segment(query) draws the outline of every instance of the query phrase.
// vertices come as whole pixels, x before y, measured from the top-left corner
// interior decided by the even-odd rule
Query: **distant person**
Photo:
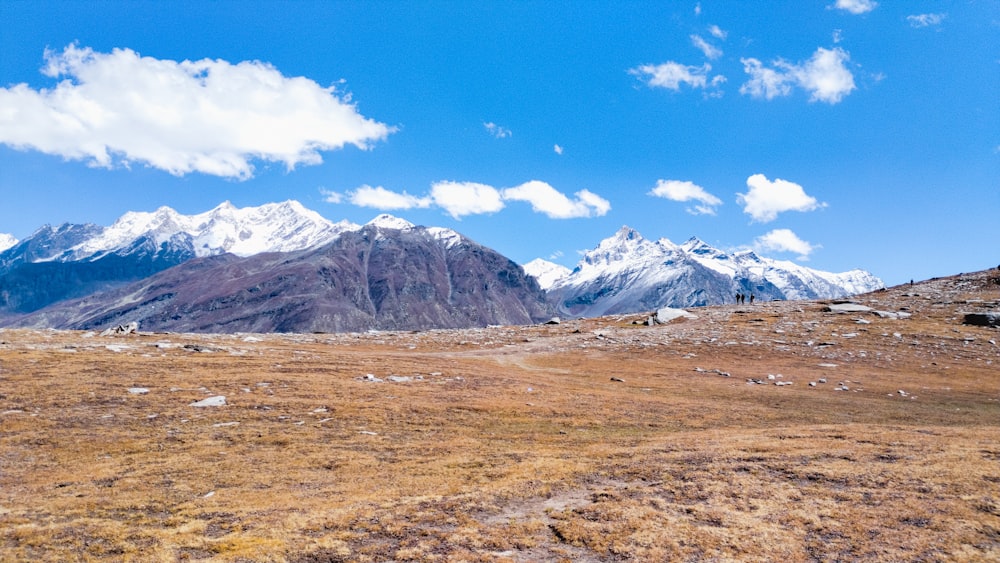
[[[741,300],[741,294],[737,292],[735,297],[736,299],[736,304],[740,304]]]
[[[752,293],[750,296],[750,303],[753,304],[755,297]]]

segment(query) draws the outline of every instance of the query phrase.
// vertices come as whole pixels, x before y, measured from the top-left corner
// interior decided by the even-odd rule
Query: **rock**
[[[664,307],[657,310],[655,314],[652,318],[655,323],[661,324],[665,324],[679,318],[692,319],[698,318],[697,316],[690,313],[683,309],[677,309],[668,307]]]
[[[128,389],[129,394],[145,394],[149,393],[149,389],[148,388],[140,387],[133,387]]]
[[[109,328],[102,332],[99,336],[115,336],[133,334],[138,331],[138,323],[134,321],[124,325],[119,325],[115,327]]]
[[[413,378],[409,376],[390,375],[386,378],[388,381],[398,383],[409,382],[413,380]]]
[[[617,377],[611,377],[610,380],[614,382],[620,382],[624,383],[625,381],[624,379]]]
[[[900,312],[880,311],[877,310],[872,312],[880,318],[895,319],[904,319],[909,318],[913,315],[906,312],[898,311]]]
[[[963,323],[968,325],[981,326],[986,326],[995,327],[1000,326],[1000,313],[996,312],[986,312],[982,313],[965,313]]]
[[[869,312],[873,310],[869,307],[854,303],[841,303],[839,304],[832,304],[827,306],[822,309],[826,312],[843,313],[848,313]]]
[[[210,407],[223,406],[227,405],[225,396],[213,396],[202,400],[191,403],[189,406],[194,407]]]
[[[549,320],[544,323],[544,324],[549,325],[557,325],[561,324],[561,321],[559,317],[554,317]]]
[[[375,376],[375,375],[369,373],[362,377],[361,379],[365,381],[372,382],[383,382],[384,380]]]

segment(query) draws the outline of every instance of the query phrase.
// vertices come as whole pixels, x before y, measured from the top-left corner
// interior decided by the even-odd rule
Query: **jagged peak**
[[[398,218],[389,214],[384,214],[384,213],[377,216],[367,223],[366,226],[372,226],[380,228],[403,230],[407,230],[415,228],[415,225],[404,219]]]

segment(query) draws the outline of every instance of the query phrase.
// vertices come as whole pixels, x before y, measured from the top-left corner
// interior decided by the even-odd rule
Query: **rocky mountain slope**
[[[239,209],[226,202],[207,212],[194,215],[183,215],[168,207],[162,207],[154,212],[128,212],[110,226],[64,224],[58,227],[44,226],[27,238],[0,252],[0,314],[27,313],[64,299],[79,297],[141,279],[194,258],[229,253],[241,256],[249,256],[265,252],[292,251],[315,247],[330,241],[342,232],[359,229],[358,225],[345,222],[332,223],[294,200]]]
[[[857,270],[836,274],[810,269],[791,262],[764,258],[749,250],[728,254],[694,237],[679,246],[665,238],[657,241],[646,240],[636,231],[626,226],[584,255],[574,270],[561,272],[556,265],[538,259],[525,266],[526,270],[540,279],[550,298],[564,314],[586,317],[653,310],[659,307],[686,307],[733,303],[738,292],[763,300],[834,298],[875,290],[883,286],[882,281],[868,272]]]
[[[525,324],[545,319],[552,313],[538,284],[511,260],[448,229],[419,227],[389,216],[381,216],[358,230],[343,232],[331,242],[318,248],[288,253],[264,253],[245,258],[230,254],[197,258],[125,287],[52,306],[17,321],[16,326],[91,329],[137,321],[143,329],[200,332],[337,332],[376,329],[410,329],[478,327],[494,324]]]

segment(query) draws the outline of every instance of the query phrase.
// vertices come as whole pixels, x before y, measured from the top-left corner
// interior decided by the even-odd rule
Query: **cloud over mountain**
[[[759,237],[754,242],[754,248],[759,251],[766,252],[790,252],[798,254],[798,260],[808,260],[809,255],[820,245],[813,245],[799,238],[794,232],[789,229],[775,229]]]
[[[611,208],[610,202],[597,194],[585,189],[576,192],[572,198],[560,192],[546,182],[531,180],[515,187],[499,189],[489,185],[473,182],[443,181],[432,183],[429,195],[422,197],[414,196],[405,192],[395,192],[381,187],[361,186],[348,194],[347,200],[354,205],[385,210],[399,210],[437,206],[456,219],[469,215],[496,213],[505,208],[507,202],[514,201],[529,203],[534,211],[555,219],[583,218],[604,216]],[[339,193],[321,190],[327,202],[339,203],[345,198]]]
[[[689,181],[671,180],[660,179],[648,195],[679,202],[697,201],[701,204],[687,208],[687,212],[696,215],[704,214],[715,215],[715,207],[722,205],[722,200],[708,192],[702,187]]]
[[[811,211],[827,205],[819,202],[815,198],[806,194],[803,187],[793,182],[781,179],[769,180],[762,174],[754,174],[747,179],[748,192],[744,194],[737,194],[737,201],[744,205],[744,212],[750,215],[754,221],[765,223],[775,220],[779,213],[787,211]]]
[[[24,83],[0,89],[0,106],[8,110],[0,114],[0,143],[22,150],[33,150],[106,168],[142,164],[179,176],[194,172],[243,180],[254,176],[253,160],[283,163],[289,170],[300,164],[321,164],[321,151],[337,150],[349,144],[364,149],[385,138],[396,129],[361,115],[348,96],[303,77],[287,77],[271,65],[260,61],[228,62],[224,60],[175,61],[143,56],[130,49],[114,49],[109,54],[70,44],[62,52],[46,51],[43,75],[60,81],[52,88],[34,89]]]

